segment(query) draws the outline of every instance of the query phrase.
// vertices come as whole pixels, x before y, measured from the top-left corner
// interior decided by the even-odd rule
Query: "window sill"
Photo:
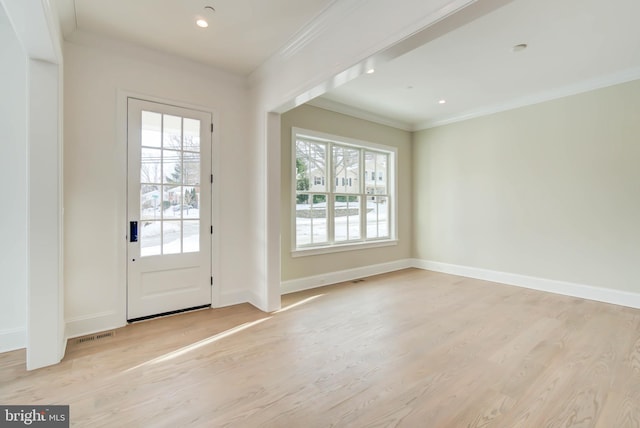
[[[317,255],[335,253],[348,251],[361,250],[381,247],[398,245],[398,239],[391,239],[389,240],[385,240],[369,242],[362,242],[345,244],[341,244],[319,247],[314,247],[298,249],[291,251],[291,255],[293,258]]]

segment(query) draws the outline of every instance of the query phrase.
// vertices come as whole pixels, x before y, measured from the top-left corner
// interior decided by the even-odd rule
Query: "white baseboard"
[[[315,288],[347,281],[409,268],[413,266],[413,259],[404,259],[396,261],[350,269],[285,281],[281,282],[281,288],[282,294],[286,294]]]
[[[122,327],[126,325],[126,321],[122,315],[114,311],[108,311],[106,312],[73,318],[66,321],[66,335],[68,339],[110,330]]]
[[[220,296],[220,301],[216,308],[226,307],[249,302],[249,293],[245,290],[240,291],[236,291],[231,293],[225,293]]]
[[[69,339],[123,327],[127,325],[125,316],[115,311],[105,311],[105,312],[72,318],[66,321],[66,338]],[[247,291],[240,291],[221,295],[220,304],[216,307],[223,307],[249,302]]]
[[[535,277],[471,267],[444,263],[424,260],[413,259],[413,267],[417,268],[483,280],[521,287],[563,295],[634,308],[640,308],[640,294],[612,289]]]
[[[246,300],[244,302],[250,304],[260,310],[264,312],[269,312],[268,307],[267,309],[265,300],[254,291],[245,291],[245,296]]]
[[[15,329],[10,329],[0,330],[0,353],[7,352],[19,349],[22,349],[26,347],[26,328],[17,328]]]

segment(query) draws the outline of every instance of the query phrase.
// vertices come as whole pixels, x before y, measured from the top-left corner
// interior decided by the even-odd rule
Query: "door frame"
[[[160,315],[180,312],[193,308],[211,307],[212,297],[212,213],[211,189],[212,181],[212,142],[213,126],[211,113],[205,111],[192,109],[130,97],[128,103],[128,222],[138,224],[139,239],[132,240],[130,235],[128,244],[127,317],[128,322],[156,317]],[[150,217],[148,211],[143,214],[142,193],[146,185],[142,185],[141,170],[144,160],[143,111],[155,112],[153,116],[178,117],[180,121],[178,127],[180,146],[171,145],[170,149],[177,150],[167,152],[163,139],[162,121],[154,146],[153,153],[159,157],[156,165],[163,168],[163,172],[155,168],[153,177],[146,177],[144,181],[152,180],[156,188],[164,194],[158,207],[162,213],[158,227],[180,224],[179,233],[159,234],[159,240],[152,254],[143,254],[146,218],[156,219],[157,212]],[[189,183],[184,182],[181,174],[178,184],[169,184],[165,178],[176,171],[164,168],[185,167],[182,163],[183,157],[187,158],[197,157],[199,195],[196,202],[199,214],[197,215],[198,233],[187,239],[197,241],[197,251],[184,251],[185,234],[193,225],[188,215],[180,210],[176,219],[175,208],[165,207],[165,198],[171,190],[177,189],[181,192],[177,202],[179,208],[184,206]],[[197,121],[197,129],[200,143],[196,155],[190,154],[189,149],[182,146],[183,135],[183,118]],[[178,155],[179,163],[166,164],[161,157]],[[173,248],[166,255],[165,240],[168,236]]]
[[[220,169],[220,134],[219,129],[220,117],[218,109],[212,106],[202,105],[137,92],[117,89],[116,115],[117,141],[116,147],[118,160],[118,188],[122,190],[118,193],[117,210],[120,214],[117,219],[120,238],[117,250],[118,263],[117,272],[118,281],[117,302],[118,311],[101,314],[100,320],[107,318],[112,319],[120,326],[127,325],[127,295],[128,265],[127,261],[128,239],[128,213],[127,209],[128,183],[128,146],[127,142],[128,120],[128,98],[136,98],[152,102],[201,111],[211,114],[213,126],[211,158],[211,163],[214,179],[211,188],[211,220],[214,231],[211,240],[211,275],[213,279],[213,285],[211,289],[211,308],[218,308],[221,303],[220,270],[219,256],[220,252],[220,241],[219,237],[220,225],[220,181],[218,173]]]

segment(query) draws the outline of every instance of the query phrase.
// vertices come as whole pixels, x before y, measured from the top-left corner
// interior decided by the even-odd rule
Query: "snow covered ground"
[[[327,221],[326,217],[314,218],[296,217],[296,223],[297,245],[320,244],[328,241],[327,230]],[[373,201],[367,201],[366,228],[366,237],[370,238],[385,237],[389,236],[388,209],[388,204],[384,203],[377,203]],[[336,217],[334,227],[335,241],[340,242],[351,240],[357,240],[363,238],[360,234],[360,214],[355,215],[348,215]],[[350,208],[348,209],[358,208],[359,204],[352,202],[347,206],[347,202],[336,202],[334,208],[343,209]],[[307,204],[298,204],[295,210],[309,210],[311,207]],[[314,209],[326,209],[326,204],[313,204]]]
[[[180,210],[170,207],[164,211],[164,217],[165,221],[153,221],[154,209],[145,210],[141,224],[140,236],[141,256],[148,256],[164,254],[174,254],[194,252],[199,251],[200,244],[199,223],[199,210],[194,208],[184,209],[184,221],[180,221]],[[156,219],[159,220],[161,216],[158,213]]]
[[[154,209],[152,208],[149,208],[142,210],[141,217],[144,220],[161,220],[161,212],[159,208]],[[168,208],[162,213],[165,220],[170,219],[181,219],[180,205],[176,205]],[[187,205],[183,205],[184,219],[199,219],[199,209],[195,208],[191,208]]]
[[[140,234],[141,256],[148,256],[164,254],[175,254],[199,251],[200,246],[199,225],[199,209],[184,207],[184,220],[180,220],[180,208],[168,207],[161,216],[159,210],[147,209],[143,211],[143,218],[140,222],[141,226]],[[296,217],[297,245],[320,244],[328,241],[326,217],[314,218]],[[388,204],[371,201],[367,201],[366,228],[366,238],[389,237]],[[360,232],[360,214],[339,216],[335,218],[335,242],[363,239]],[[357,209],[360,205],[356,203],[336,202],[335,209]],[[308,204],[299,204],[295,209],[303,211],[311,209]],[[314,209],[326,210],[326,204],[314,204]],[[162,216],[165,221],[159,221]]]

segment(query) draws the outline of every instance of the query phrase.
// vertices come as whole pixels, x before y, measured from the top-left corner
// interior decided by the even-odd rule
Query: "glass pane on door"
[[[182,175],[183,179],[183,183],[186,185],[200,185],[200,157],[199,153],[194,153],[184,152],[183,159]]]
[[[174,150],[162,150],[162,163],[164,178],[164,183],[177,184],[182,184],[182,152]]]
[[[162,205],[161,190],[161,185],[141,184],[141,190],[140,207],[141,211],[140,218],[142,220],[158,220],[162,218],[161,205]]]
[[[140,182],[145,184],[160,183],[162,175],[162,151],[157,149],[143,148],[141,150],[141,161]]]
[[[163,224],[163,233],[162,235],[163,247],[162,254],[178,254],[182,252],[181,237],[181,232],[182,226],[180,221],[164,221]]]
[[[140,252],[141,257],[159,255],[161,254],[161,234],[162,222],[158,221],[139,221],[139,228]]]
[[[189,151],[200,152],[200,121],[194,119],[184,118],[184,138],[183,149]]]
[[[141,118],[141,145],[147,147],[161,148],[162,126],[162,114],[143,110]]]
[[[200,121],[183,117],[146,111],[142,111],[142,138],[140,176],[140,224],[141,257],[168,254],[190,253],[200,251],[199,235],[200,231],[200,188],[201,178],[200,137]]]
[[[162,133],[163,148],[168,149],[173,149],[182,150],[182,119],[181,117],[164,114],[163,117],[163,135]]]
[[[200,221],[183,221],[183,253],[198,252],[200,249]]]

